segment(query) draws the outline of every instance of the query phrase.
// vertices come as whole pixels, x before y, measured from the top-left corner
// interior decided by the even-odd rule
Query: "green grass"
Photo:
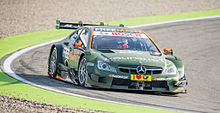
[[[140,17],[134,18],[122,19],[110,22],[107,22],[107,24],[114,25],[124,24],[126,26],[138,25],[152,23],[165,21],[169,21],[183,19],[193,18],[202,17],[211,16],[220,15],[220,9],[216,9],[218,10],[212,10],[196,12],[182,13],[176,14],[164,15],[154,16]]]
[[[19,49],[23,48],[40,43],[45,42],[56,39],[63,37],[71,33],[73,31],[71,30],[63,30],[49,29],[51,30],[40,31],[29,33],[19,35],[15,36],[8,37],[6,38],[0,39],[0,58],[1,58],[5,55],[15,51]]]
[[[0,94],[4,95],[8,95],[10,96],[23,98],[31,100],[35,100],[39,102],[44,102],[49,103],[66,106],[76,108],[80,108],[93,110],[97,110],[122,113],[128,112],[133,113],[135,112],[140,113],[149,112],[162,113],[171,112],[169,111],[153,109],[146,108],[133,106],[117,104],[110,103],[87,99],[71,96],[66,95],[58,93],[56,93],[42,89],[31,86],[23,83],[4,75],[3,73],[0,73]]]
[[[106,111],[110,112],[125,113],[131,113],[138,112],[136,113],[149,112],[153,112],[157,113],[158,112],[162,113],[167,112],[172,112],[170,111],[162,110],[146,108],[142,107],[133,106],[117,104],[86,99],[62,94],[49,91],[42,89],[26,84],[25,84],[7,76],[0,69],[0,94],[5,95],[16,97],[43,102],[60,105],[76,108],[81,108],[86,109]],[[0,39],[0,60],[4,56],[8,54],[23,48],[40,43],[45,42],[63,37],[69,35],[73,30],[61,30],[49,29],[51,30],[40,31],[8,37],[6,38]],[[133,18],[118,20],[112,22],[108,22],[108,24],[119,25],[117,24],[122,23],[127,26],[151,23],[164,21],[168,21],[181,19],[201,17],[209,16],[220,15],[220,9],[214,10],[199,12],[195,12],[178,14],[167,15],[155,16],[143,17]]]

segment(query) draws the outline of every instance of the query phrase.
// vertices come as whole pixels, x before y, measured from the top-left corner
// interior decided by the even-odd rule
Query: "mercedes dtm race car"
[[[163,53],[160,49],[150,37],[145,32],[125,27],[123,25],[117,26],[105,26],[103,22],[99,25],[78,23],[64,23],[57,20],[57,29],[75,29],[75,31],[63,40],[58,43],[52,45],[49,55],[48,68],[48,72],[49,76],[79,85],[86,87],[113,88],[114,89],[143,90],[178,93],[186,93],[186,84],[187,84],[184,72],[184,67],[181,59],[173,55],[172,49],[165,48]]]

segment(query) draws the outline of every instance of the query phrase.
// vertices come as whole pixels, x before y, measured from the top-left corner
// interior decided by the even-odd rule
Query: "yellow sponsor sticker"
[[[131,74],[131,80],[134,81],[152,81],[151,78],[151,76],[149,75],[141,75]]]

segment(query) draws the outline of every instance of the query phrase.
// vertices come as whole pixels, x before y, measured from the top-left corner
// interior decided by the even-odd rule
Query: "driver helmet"
[[[122,40],[121,38],[118,42],[118,48],[123,49],[127,49],[128,47],[128,40],[124,38]]]

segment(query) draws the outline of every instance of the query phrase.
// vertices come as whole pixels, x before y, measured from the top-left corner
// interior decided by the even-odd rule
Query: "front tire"
[[[59,63],[62,63],[62,45],[54,45],[53,47],[52,45],[51,51],[49,56],[48,65],[48,71],[49,77],[57,78],[55,77],[59,74],[60,74],[58,66]]]
[[[49,57],[48,68],[49,75],[50,77],[54,77],[55,79],[57,72],[57,51],[56,47],[54,47]]]
[[[85,86],[86,78],[88,73],[87,70],[87,65],[86,67],[87,63],[86,59],[87,58],[83,57],[82,58],[79,65],[78,75],[78,79],[79,85],[84,86]]]

